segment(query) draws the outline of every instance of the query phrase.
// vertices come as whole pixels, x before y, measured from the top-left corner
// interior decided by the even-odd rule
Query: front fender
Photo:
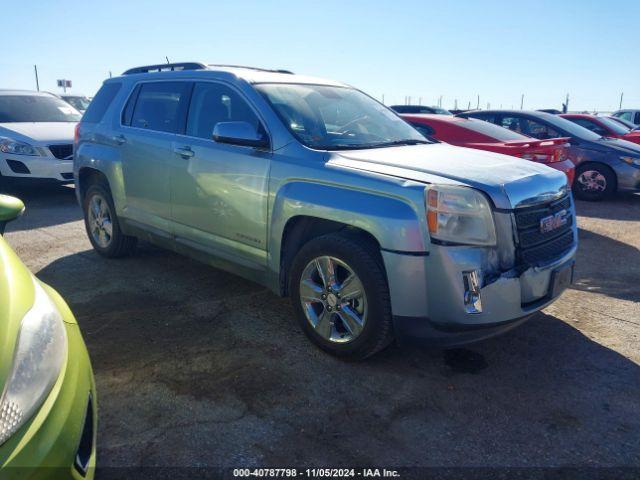
[[[300,181],[294,181],[282,186],[276,194],[272,210],[270,234],[269,240],[272,265],[277,272],[280,262],[281,243],[286,225],[292,219],[299,216],[312,217],[337,222],[364,230],[373,236],[383,249],[406,252],[418,253],[427,252],[426,238],[422,231],[422,224],[419,213],[408,202],[398,198],[367,191],[350,189],[338,185],[322,184]]]

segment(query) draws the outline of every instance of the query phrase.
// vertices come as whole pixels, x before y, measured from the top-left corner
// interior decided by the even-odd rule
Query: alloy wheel
[[[96,244],[103,248],[108,248],[113,238],[113,228],[111,211],[108,203],[105,198],[98,194],[94,194],[90,199],[88,211],[88,221],[91,234]]]
[[[607,181],[604,175],[600,172],[596,170],[586,170],[579,175],[578,180],[580,187],[583,191],[590,192],[604,192],[607,187]]]
[[[304,269],[299,283],[300,300],[307,319],[317,334],[327,341],[338,343],[344,343],[353,341],[360,335],[366,323],[368,313],[366,296],[363,284],[352,268],[340,259],[330,256],[322,256],[313,259]]]

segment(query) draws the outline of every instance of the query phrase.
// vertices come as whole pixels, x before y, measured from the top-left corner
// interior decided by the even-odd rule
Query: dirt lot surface
[[[100,411],[98,457],[100,466],[176,465],[257,466],[315,465],[320,466],[408,465],[435,466],[640,466],[640,195],[625,195],[602,204],[578,203],[580,245],[574,286],[541,315],[503,336],[453,352],[393,347],[363,363],[345,363],[315,349],[296,326],[289,303],[256,284],[144,244],[135,257],[106,261],[90,249],[72,187],[17,192],[27,202],[27,215],[9,226],[8,241],[37,276],[58,290],[70,304],[84,333],[96,374]]]

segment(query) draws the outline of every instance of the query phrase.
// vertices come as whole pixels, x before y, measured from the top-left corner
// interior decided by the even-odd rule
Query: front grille
[[[73,144],[62,144],[58,145],[49,145],[49,149],[54,156],[59,159],[71,159],[73,154]]]
[[[518,249],[517,254],[520,262],[528,265],[546,262],[562,256],[574,243],[573,226],[575,221],[574,214],[571,208],[571,201],[568,194],[559,199],[539,206],[534,206],[516,210],[514,213],[518,238]],[[564,209],[567,213],[565,224],[548,232],[541,232],[541,220],[545,218],[556,214]]]

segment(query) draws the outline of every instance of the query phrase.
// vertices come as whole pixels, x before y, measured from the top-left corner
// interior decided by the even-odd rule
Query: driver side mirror
[[[17,198],[10,196],[0,194],[0,234],[3,234],[7,223],[20,216],[25,211],[25,207],[22,201]]]
[[[216,142],[242,146],[247,146],[257,148],[269,148],[269,141],[260,134],[250,123],[242,121],[231,121],[229,122],[220,122],[215,125],[212,137]]]

